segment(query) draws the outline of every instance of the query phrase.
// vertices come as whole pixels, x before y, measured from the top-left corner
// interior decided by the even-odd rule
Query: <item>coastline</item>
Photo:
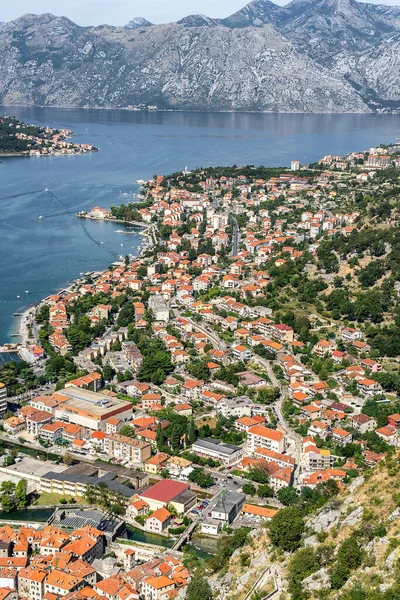
[[[78,213],[75,215],[77,218],[81,218],[99,222],[107,221],[108,222],[119,223],[127,225],[131,225],[135,227],[138,227],[146,229],[149,227],[149,224],[143,223],[145,222],[128,221],[120,219],[108,218],[97,219],[93,217],[88,214],[82,214]]]
[[[44,154],[31,154],[26,152],[16,153],[10,153],[0,154],[0,162],[2,158],[26,157],[27,158],[58,157],[62,157],[79,156],[92,153],[93,152],[98,152],[99,150],[97,147],[96,149],[85,151],[76,152],[68,153],[59,152]]]
[[[82,110],[86,111],[93,110],[118,110],[135,113],[155,113],[159,112],[168,113],[182,113],[186,112],[190,113],[221,114],[280,114],[284,115],[289,114],[314,114],[331,115],[335,114],[352,115],[357,114],[361,115],[378,114],[400,114],[396,109],[389,112],[385,112],[371,109],[362,112],[354,111],[345,112],[335,111],[315,111],[311,112],[303,111],[253,110],[224,110],[212,109],[214,110],[187,108],[142,108],[114,106],[75,106],[53,105],[16,104],[10,105],[0,105],[3,108],[36,108],[49,109],[76,110]]]
[[[4,158],[21,157],[30,157],[29,153],[19,152],[21,153],[0,153],[0,159]]]
[[[57,129],[41,125],[33,125],[19,120],[14,117],[5,115],[0,117],[0,158],[26,157],[59,156],[84,154],[93,152],[97,152],[100,149],[91,144],[85,143],[76,143],[67,140],[76,135],[71,129]]]
[[[18,327],[18,331],[19,341],[15,344],[21,349],[26,348],[30,345],[35,344],[36,340],[29,337],[28,330],[28,324],[33,323],[34,317],[37,310],[52,294],[49,294],[37,303],[30,306],[21,315]],[[103,219],[108,221],[129,224],[147,229],[147,231],[138,232],[138,235],[142,235],[145,241],[138,248],[135,254],[131,255],[136,259],[140,257],[145,252],[150,248],[154,246],[154,242],[152,232],[151,224],[138,224],[134,222],[123,221],[114,219]],[[66,286],[58,290],[55,294],[69,293],[74,286],[79,284],[82,280],[82,276],[79,276]],[[99,276],[107,270],[106,268],[97,272]],[[92,220],[97,220],[90,217],[86,217]],[[81,215],[76,215],[81,218]]]
[[[27,347],[35,342],[34,340],[30,340],[28,332],[28,324],[32,323],[37,307],[37,305],[31,306],[23,312],[19,322],[18,333],[20,340],[18,344],[23,347]]]

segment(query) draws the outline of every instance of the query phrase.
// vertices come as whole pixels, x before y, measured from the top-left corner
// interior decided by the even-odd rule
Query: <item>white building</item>
[[[7,411],[7,391],[6,386],[5,384],[0,382],[0,418],[4,417],[4,415]]]
[[[300,170],[300,162],[297,160],[292,160],[291,163],[291,169],[292,171],[296,171]]]
[[[216,519],[212,519],[211,517],[207,517],[201,524],[201,533],[203,533],[207,535],[218,535],[219,531],[221,528],[221,521]]]
[[[237,463],[243,456],[243,448],[230,444],[226,444],[218,440],[215,440],[211,438],[205,438],[203,439],[198,439],[192,446],[192,452],[205,457],[214,459],[219,461],[225,465],[232,465]]]
[[[160,295],[154,295],[149,298],[149,307],[152,311],[155,319],[157,321],[169,322],[169,310],[167,305],[163,299]]]
[[[250,452],[254,452],[256,448],[265,448],[281,454],[285,449],[285,437],[283,433],[277,430],[274,430],[261,425],[256,425],[249,429],[247,436],[247,447]]]

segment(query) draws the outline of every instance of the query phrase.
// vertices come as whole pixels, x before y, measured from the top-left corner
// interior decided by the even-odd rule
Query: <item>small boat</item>
[[[121,242],[120,246],[123,247],[123,244]]]
[[[29,290],[25,290],[25,293],[28,294],[30,293]]]
[[[46,187],[44,191],[47,192],[50,190],[47,188]]]
[[[101,240],[100,245],[104,245],[104,241],[103,243]]]
[[[17,295],[17,299],[20,299],[20,295]]]
[[[41,215],[37,218],[42,219],[43,219],[43,216]]]

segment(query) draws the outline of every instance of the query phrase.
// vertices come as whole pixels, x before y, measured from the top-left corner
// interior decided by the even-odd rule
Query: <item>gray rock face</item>
[[[355,478],[348,487],[348,489],[349,493],[353,493],[363,484],[365,480],[363,476],[359,476]]]
[[[230,589],[234,582],[233,574],[228,573],[221,577],[216,576],[208,579],[208,581],[213,592],[214,597],[220,600],[224,600],[228,598],[230,593]]]
[[[318,545],[318,539],[316,535],[312,535],[304,539],[304,546],[307,547],[314,547]]]
[[[330,578],[329,577],[328,569],[322,567],[320,570],[312,574],[306,578],[302,582],[302,586],[305,591],[310,592],[318,591],[324,588],[329,587]]]
[[[326,507],[322,509],[318,514],[310,519],[307,525],[316,532],[326,531],[338,523],[340,515],[340,510]]]
[[[355,508],[344,520],[343,519],[342,526],[353,526],[359,523],[361,520],[364,510],[362,506]]]
[[[212,19],[204,15],[189,15],[177,23],[155,26],[142,17],[135,18],[124,27],[80,27],[66,19],[47,14],[39,16],[27,15],[13,22],[0,24],[0,102],[7,104],[100,107],[139,107],[156,106],[163,109],[264,111],[289,112],[367,112],[373,109],[400,109],[400,7],[368,4],[354,0],[294,0],[283,8],[268,0],[254,0],[241,10],[225,19]]]
[[[378,109],[385,108],[398,109],[400,105],[400,7],[379,5],[353,0],[294,0],[283,7],[277,6],[269,0],[254,0],[241,10],[220,22],[231,27],[258,27],[270,24],[292,43],[297,51],[308,56],[320,64],[331,67],[333,72],[351,84],[370,107]]]
[[[385,563],[385,567],[391,572],[393,569],[395,564],[399,557],[400,552],[399,549],[394,549],[389,555],[386,559]]]
[[[250,26],[261,27],[267,24],[272,24],[278,28],[290,18],[290,14],[286,7],[282,7],[278,6],[269,0],[253,0],[242,9],[230,16],[220,21],[225,26],[234,28],[237,27],[248,27]]]
[[[182,25],[186,27],[214,27],[219,25],[218,20],[212,19],[204,15],[200,14],[193,14],[195,15],[190,15],[178,21],[178,24]]]
[[[260,555],[251,560],[251,566],[254,567],[265,567],[265,566],[267,563],[268,556],[266,552],[262,552]]]
[[[152,23],[146,19],[142,17],[136,17],[130,21],[126,26],[125,24],[125,29],[131,30],[139,27],[148,26],[152,25]]]
[[[155,105],[160,108],[215,110],[251,110],[305,112],[355,112],[369,109],[350,85],[296,52],[288,41],[270,27],[243,29],[229,29],[225,27],[185,27],[175,24],[140,27],[133,30],[103,26],[99,28],[81,28],[67,19],[50,15],[28,16],[0,27],[0,101],[4,104],[34,104],[38,105],[118,107]]]
[[[397,520],[400,518],[400,509],[398,508],[397,508],[389,515],[388,520],[390,522]]]

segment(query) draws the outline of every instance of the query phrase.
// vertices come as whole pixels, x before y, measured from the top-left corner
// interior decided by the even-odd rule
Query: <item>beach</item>
[[[24,347],[28,346],[36,341],[34,337],[29,338],[29,330],[28,325],[33,323],[36,310],[36,306],[31,306],[23,312],[19,323],[19,327],[18,332],[20,339],[19,344]]]

